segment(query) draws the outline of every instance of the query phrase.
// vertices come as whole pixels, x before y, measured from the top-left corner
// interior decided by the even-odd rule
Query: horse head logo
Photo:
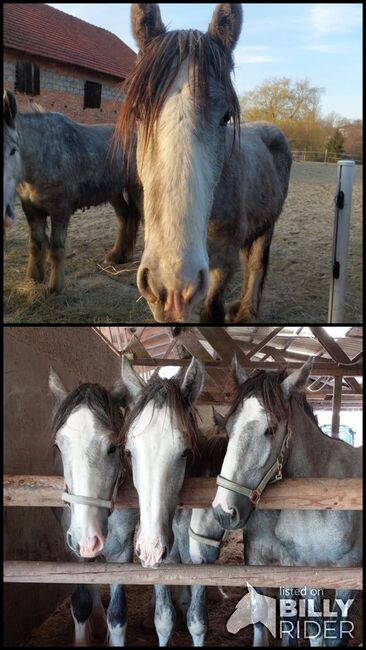
[[[276,633],[276,599],[259,594],[247,581],[248,592],[237,604],[235,610],[227,622],[226,627],[230,633],[235,634],[246,626],[260,622],[265,625],[274,638]]]

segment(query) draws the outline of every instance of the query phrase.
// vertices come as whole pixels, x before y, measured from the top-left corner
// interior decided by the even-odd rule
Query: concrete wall
[[[109,388],[120,375],[120,360],[90,327],[66,327],[4,327],[4,472],[11,474],[53,474],[52,439],[50,424],[54,403],[48,387],[49,366],[53,366],[63,380],[66,387],[70,390],[83,381],[97,382]],[[49,508],[6,508],[4,512],[4,547],[6,559],[25,560],[61,561],[66,558],[64,554],[64,545],[60,526]],[[19,645],[33,628],[39,625],[61,600],[71,592],[71,586],[65,585],[7,584],[4,591],[4,642],[6,646]]]
[[[123,98],[120,81],[107,75],[70,65],[59,63],[32,55],[25,55],[8,50],[4,53],[3,68],[4,87],[11,90],[16,91],[15,78],[16,61],[24,60],[30,63],[37,64],[40,70],[40,94],[34,97],[16,92],[17,103],[20,111],[29,109],[33,102],[39,104],[47,111],[60,112],[80,123],[115,123],[118,110]],[[88,108],[84,110],[84,85],[87,80],[102,84],[101,107],[94,109]]]

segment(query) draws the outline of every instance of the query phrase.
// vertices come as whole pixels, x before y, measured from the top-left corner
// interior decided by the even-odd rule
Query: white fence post
[[[355,161],[341,160],[337,164],[338,168],[337,181],[337,188],[333,238],[332,271],[329,301],[328,318],[328,323],[342,323],[344,316],[347,262],[351,212],[352,191],[355,167]]]

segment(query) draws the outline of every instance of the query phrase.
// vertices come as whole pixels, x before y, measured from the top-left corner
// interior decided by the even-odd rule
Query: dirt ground
[[[66,288],[61,296],[48,296],[44,285],[39,285],[26,278],[28,228],[20,204],[16,204],[17,222],[6,235],[4,258],[4,320],[8,323],[130,323],[153,322],[151,312],[135,287],[136,263],[133,270],[126,269],[120,276],[112,277],[99,270],[96,263],[103,261],[104,253],[112,247],[115,229],[115,217],[112,207],[107,205],[74,214],[71,220],[68,237],[66,269]],[[328,305],[337,167],[328,163],[293,163],[289,193],[284,210],[275,229],[267,281],[263,295],[259,323],[283,323],[326,322]],[[345,322],[362,323],[362,166],[356,166],[349,251]],[[226,295],[228,302],[240,295],[241,275],[238,271]],[[142,248],[142,238],[140,233],[135,258],[136,262],[140,257]]]
[[[205,646],[218,647],[252,647],[253,627],[249,626],[234,635],[226,631],[226,623],[235,609],[238,602],[246,592],[247,589],[239,588],[224,588],[227,598],[223,598],[216,589],[210,588],[208,592],[208,630],[205,641]],[[152,587],[138,586],[126,586],[128,606],[128,621],[126,646],[154,646],[159,645],[153,622],[153,612],[151,604]],[[36,647],[68,647],[73,645],[73,622],[71,616],[69,599],[66,599],[56,610],[38,629],[33,631],[26,643],[21,645]],[[243,560],[243,547],[241,530],[229,535],[221,550],[219,564],[240,564]],[[362,639],[362,592],[357,592],[357,598],[350,611],[350,617],[355,626],[354,637],[350,642],[350,646],[359,645]],[[192,642],[185,622],[177,610],[177,619],[176,628],[172,638],[172,646],[191,646]],[[102,587],[102,596],[104,607],[108,606],[108,591],[107,587]],[[281,646],[280,639],[273,639],[270,634],[270,646]],[[334,592],[325,592],[323,596],[333,600]],[[95,641],[95,646],[104,646],[104,640]],[[301,640],[300,645],[305,646],[309,645],[307,641]]]

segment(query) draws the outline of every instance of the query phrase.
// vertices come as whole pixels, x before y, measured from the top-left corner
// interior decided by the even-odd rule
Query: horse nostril
[[[167,292],[163,287],[160,291],[155,285],[153,276],[150,270],[147,267],[138,272],[138,288],[145,298],[151,302],[155,302],[159,300],[164,303],[167,297]]]
[[[233,524],[236,525],[239,523],[240,517],[238,509],[234,506],[232,506],[231,509],[230,518]]]
[[[66,535],[67,541],[67,543],[70,548],[72,548],[72,539],[70,531],[69,533],[68,531]]]
[[[163,552],[161,556],[161,559],[164,560],[167,556],[167,548],[165,545]]]

